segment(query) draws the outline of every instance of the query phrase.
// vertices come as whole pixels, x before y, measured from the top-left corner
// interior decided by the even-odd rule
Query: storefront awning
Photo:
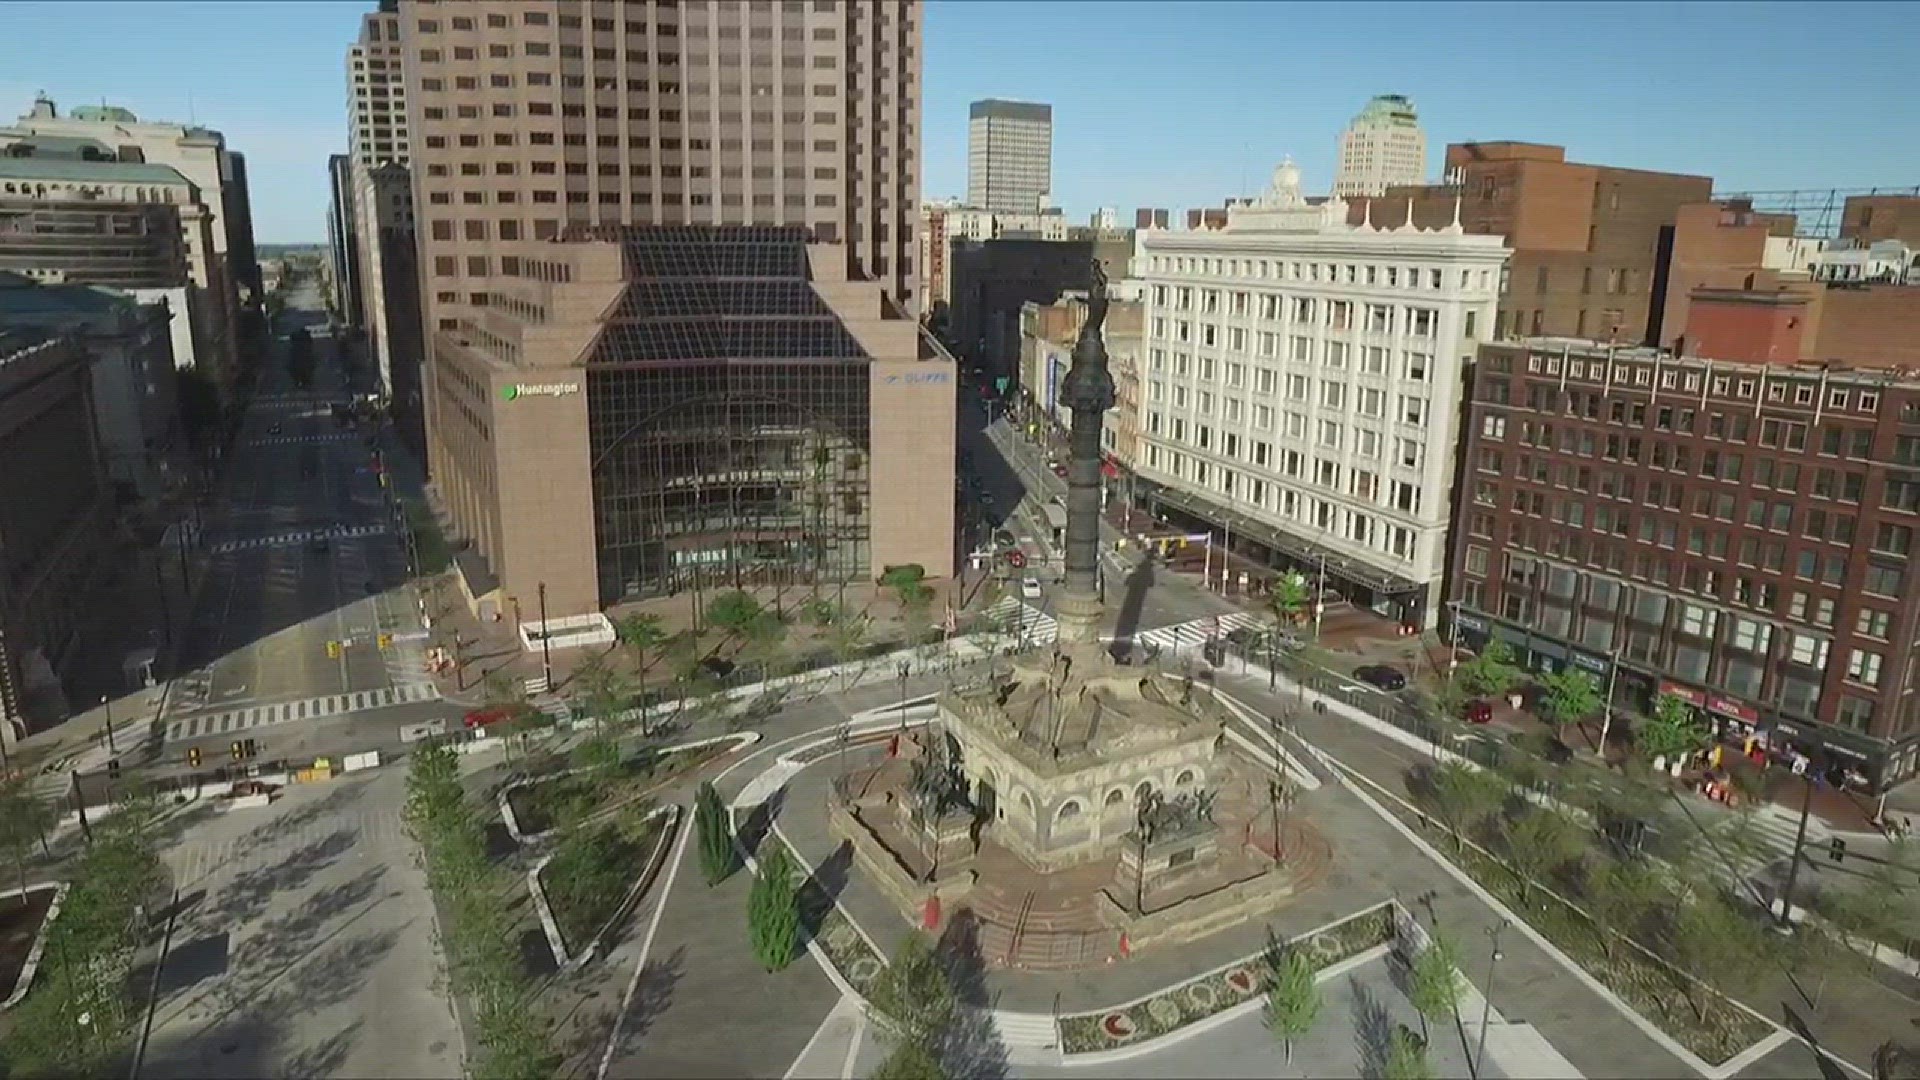
[[[1424,585],[1369,565],[1328,546],[1294,535],[1260,520],[1182,490],[1155,485],[1149,497],[1168,506],[1179,509],[1267,546],[1298,563],[1318,566],[1324,558],[1327,575],[1365,587],[1378,595],[1387,596],[1425,591]]]

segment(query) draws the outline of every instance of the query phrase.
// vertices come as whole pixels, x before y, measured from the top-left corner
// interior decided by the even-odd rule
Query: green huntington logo
[[[500,392],[503,400],[512,401],[522,397],[561,397],[579,393],[582,389],[578,383],[557,383],[555,384],[509,384],[501,387]]]

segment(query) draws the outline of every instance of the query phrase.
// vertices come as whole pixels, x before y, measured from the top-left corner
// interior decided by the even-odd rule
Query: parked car
[[[1042,586],[1037,578],[1028,577],[1022,579],[1020,588],[1022,599],[1035,600],[1042,598]]]
[[[1485,699],[1474,699],[1466,702],[1462,707],[1461,713],[1462,719],[1471,724],[1479,725],[1491,722],[1493,715],[1493,705]]]
[[[512,706],[497,706],[469,711],[463,716],[463,725],[470,730],[474,730],[513,720],[519,713],[519,709]]]
[[[1406,675],[1388,664],[1362,665],[1354,670],[1353,675],[1356,679],[1383,691],[1393,692],[1404,689],[1407,684]]]

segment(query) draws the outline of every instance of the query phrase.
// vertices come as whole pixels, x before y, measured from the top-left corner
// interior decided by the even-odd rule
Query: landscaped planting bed
[[[1195,977],[1144,1000],[1123,1006],[1060,1017],[1059,1024],[1063,1050],[1070,1055],[1117,1049],[1159,1037],[1265,994],[1269,975],[1266,954],[1255,954],[1227,967]],[[1393,940],[1395,929],[1392,904],[1383,904],[1288,942],[1284,948],[1304,952],[1317,972]]]
[[[0,898],[0,1000],[9,997],[15,989],[58,890],[54,884],[30,888],[23,896],[17,889]]]
[[[533,780],[511,788],[505,793],[521,836],[532,837],[545,833],[563,822],[591,817],[635,800],[668,785],[739,747],[738,741],[714,741],[680,750],[672,747],[644,749],[604,771],[573,770]]]
[[[1775,1031],[1774,1027],[1717,991],[1706,996],[1702,1020],[1680,987],[1691,979],[1631,939],[1617,938],[1611,957],[1605,953],[1591,921],[1568,902],[1536,883],[1527,893],[1527,901],[1522,901],[1521,879],[1514,870],[1471,842],[1456,848],[1446,827],[1432,816],[1423,817],[1392,799],[1384,804],[1404,822],[1438,835],[1442,841],[1433,845],[1483,887],[1492,892],[1581,967],[1628,1003],[1634,1010],[1708,1064],[1722,1064]]]
[[[552,857],[540,871],[540,881],[555,922],[570,955],[580,954],[616,911],[633,884],[634,875],[647,872],[668,817],[664,815],[637,815],[580,827],[580,835],[561,838]]]

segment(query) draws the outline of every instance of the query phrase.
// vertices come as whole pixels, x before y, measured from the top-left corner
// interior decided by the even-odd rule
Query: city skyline
[[[1496,5],[1382,5],[1364,20],[1303,7],[1222,3],[1181,5],[1179,20],[1143,4],[1020,6],[983,2],[928,5],[923,190],[928,199],[965,191],[967,104],[986,97],[1047,101],[1055,107],[1055,201],[1077,220],[1101,206],[1203,207],[1257,191],[1273,164],[1289,154],[1300,164],[1308,191],[1331,186],[1340,129],[1374,94],[1401,93],[1417,101],[1428,136],[1430,177],[1446,143],[1510,138],[1565,145],[1571,159],[1712,176],[1720,191],[1910,186],[1920,171],[1920,121],[1887,110],[1870,126],[1833,120],[1860,113],[1858,90],[1826,76],[1835,55],[1866,68],[1898,59],[1899,36],[1879,33],[1867,5],[1829,5],[1810,13],[1774,4],[1696,6],[1670,10],[1634,5],[1562,5],[1545,12]],[[270,4],[89,4],[126,33],[86,39],[70,34],[74,4],[26,3],[11,7],[15,47],[0,77],[0,116],[22,114],[43,89],[64,107],[107,100],[147,119],[196,122],[220,129],[250,161],[261,243],[319,243],[325,239],[326,157],[346,150],[344,50],[373,4],[289,3]],[[152,49],[188,25],[201,46],[226,59],[183,78],[173,49]],[[1686,108],[1676,107],[1673,79],[1621,79],[1624,56],[1636,67],[1692,80]],[[1456,56],[1498,57],[1498,81],[1453,71]],[[1277,62],[1267,42],[1283,38],[1301,66]],[[1373,64],[1352,64],[1354,49],[1373,51]],[[1254,108],[1272,85],[1274,108]]]

